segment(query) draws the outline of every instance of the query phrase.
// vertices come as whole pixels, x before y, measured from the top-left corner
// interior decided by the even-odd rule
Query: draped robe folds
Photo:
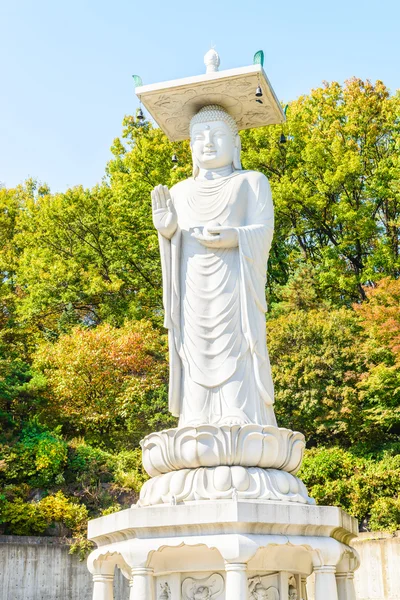
[[[169,331],[170,370],[169,407],[172,414],[180,417],[180,426],[192,424],[238,424],[251,423],[277,425],[273,409],[274,393],[266,341],[265,313],[266,309],[265,290],[267,262],[273,234],[274,217],[271,193],[267,178],[259,172],[236,171],[229,176],[213,180],[195,180],[191,178],[177,184],[171,190],[171,197],[178,216],[178,228],[170,241],[159,234],[163,281],[163,297],[165,312],[165,325]],[[238,234],[238,248],[207,248],[192,236],[195,227],[200,230],[211,223],[235,228]]]

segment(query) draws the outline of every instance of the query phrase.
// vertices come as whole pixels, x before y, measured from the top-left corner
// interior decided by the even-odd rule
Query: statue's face
[[[195,162],[200,168],[209,170],[223,167],[233,164],[235,145],[231,129],[224,121],[214,121],[212,122],[198,123],[193,126],[191,133],[191,144],[192,154]]]

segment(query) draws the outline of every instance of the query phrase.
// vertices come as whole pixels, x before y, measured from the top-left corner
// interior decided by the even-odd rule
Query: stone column
[[[336,573],[337,590],[338,594],[338,600],[356,600],[354,585],[354,573],[351,571],[346,572],[342,571]]]
[[[154,583],[153,576],[154,570],[150,568],[139,567],[135,567],[131,569],[130,591],[130,600],[154,600]]]
[[[93,587],[93,600],[113,600],[113,586],[114,574],[94,574],[93,577],[94,586]]]
[[[347,583],[347,572],[338,572],[335,574],[337,587],[338,600],[349,600],[348,598]]]
[[[301,600],[308,600],[307,591],[307,577],[303,575],[301,575],[301,581],[300,594]]]
[[[226,578],[225,583],[225,598],[231,600],[247,600],[248,596],[247,563],[225,563]]]
[[[284,571],[280,571],[278,575],[279,587],[279,600],[288,600],[289,575],[288,572]]]
[[[347,591],[348,597],[347,595],[348,600],[356,600],[356,596],[354,582],[354,573],[353,571],[349,571],[348,573],[347,571]]]
[[[338,596],[335,573],[336,571],[336,567],[331,565],[322,565],[324,566],[314,567],[315,577],[315,600],[338,600]]]

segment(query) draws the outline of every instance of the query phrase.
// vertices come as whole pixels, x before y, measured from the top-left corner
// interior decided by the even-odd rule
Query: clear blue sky
[[[285,2],[230,0],[202,0],[198,3],[190,0],[65,0],[0,0],[0,181],[10,188],[31,176],[48,183],[55,192],[79,184],[90,187],[102,179],[113,139],[119,135],[124,115],[133,113],[138,106],[131,74],[141,74],[144,84],[204,73],[203,56],[213,43],[221,56],[221,69],[251,64],[254,52],[263,48],[266,58],[264,67],[279,98],[286,101],[308,92],[325,80],[343,81],[352,76],[383,80],[393,92],[400,87],[400,0],[289,0]]]

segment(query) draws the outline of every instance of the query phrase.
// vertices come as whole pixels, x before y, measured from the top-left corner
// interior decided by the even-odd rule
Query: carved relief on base
[[[279,593],[278,589],[274,586],[268,585],[268,583],[263,580],[267,578],[261,578],[260,576],[256,576],[256,577],[249,579],[249,598],[252,600],[279,600]]]
[[[288,598],[288,600],[301,600],[297,590],[296,576],[290,575],[289,576],[283,585],[287,585],[287,594],[281,587],[282,583],[279,582],[279,574],[277,573],[266,575],[257,575],[248,579],[248,594],[249,600],[279,600],[281,595]]]
[[[269,469],[220,466],[215,468],[183,469],[179,471],[174,471],[148,480],[142,487],[138,506],[147,506],[166,503],[171,504],[190,501],[217,499],[260,499],[277,501],[278,500],[307,504],[315,504],[314,500],[309,497],[306,488],[300,479],[284,471]]]
[[[216,573],[207,578],[199,579],[189,577],[184,580],[182,584],[182,600],[216,600],[222,593],[224,589],[224,579],[220,574]]]
[[[170,588],[168,582],[164,582],[163,584],[160,584],[160,593],[158,597],[158,600],[171,600],[171,593]]]
[[[294,474],[300,469],[305,443],[303,434],[282,428],[252,424],[241,426],[216,426],[210,425],[190,426],[153,433],[144,438],[141,443],[143,454],[143,465],[148,474],[153,477],[172,471],[202,467],[215,467],[219,465],[250,467],[258,467],[266,469],[278,469]]]

